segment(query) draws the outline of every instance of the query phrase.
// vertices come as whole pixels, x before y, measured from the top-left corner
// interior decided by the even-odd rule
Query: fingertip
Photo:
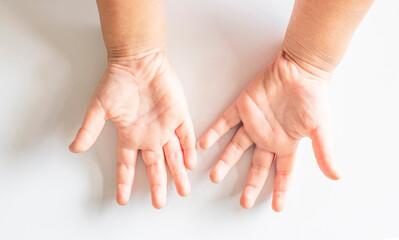
[[[179,195],[183,197],[184,197],[188,196],[191,190],[191,187],[189,181],[188,176],[186,173],[180,177],[174,178],[175,182],[176,189]]]
[[[243,208],[248,209],[252,208],[254,205],[254,200],[250,198],[244,194],[243,194],[240,199],[240,204]]]
[[[222,180],[221,178],[215,169],[212,169],[209,175],[209,177],[212,182],[217,184],[221,182]]]
[[[191,186],[189,184],[185,184],[179,189],[178,193],[180,196],[185,197],[189,195],[191,191]]]
[[[333,158],[328,158],[326,159],[324,158],[319,160],[318,162],[319,166],[324,175],[328,178],[335,181],[340,179],[341,177],[341,175],[335,163],[332,159]]]
[[[200,147],[203,149],[207,149],[211,147],[219,138],[219,136],[211,127],[211,129],[207,131],[203,137],[201,139],[199,143]]]
[[[336,165],[334,158],[332,147],[332,140],[331,135],[327,129],[319,127],[313,131],[311,136],[312,140],[312,144],[315,157],[320,168],[325,176],[332,180],[340,180],[340,174]]]
[[[161,209],[165,207],[165,204],[161,203],[163,204],[158,203],[154,203],[153,201],[153,207],[156,209]]]
[[[254,205],[257,198],[259,194],[259,191],[255,188],[252,186],[247,184],[245,187],[240,200],[241,206],[247,209],[252,208]]]
[[[216,183],[220,183],[225,177],[230,169],[228,168],[226,164],[223,160],[219,160],[211,171],[209,176],[212,182]]]
[[[197,164],[197,160],[193,161],[195,160],[191,161],[186,165],[186,168],[189,170],[194,170],[195,169]]]
[[[152,192],[151,190],[152,200],[152,205],[157,209],[161,209],[165,207],[166,203],[166,186],[163,187],[159,186],[152,186]]]
[[[83,149],[80,145],[76,143],[76,140],[72,142],[69,146],[69,148],[70,152],[75,153],[80,153],[85,151],[85,149]]]
[[[285,203],[285,198],[284,194],[274,191],[276,192],[273,193],[272,208],[275,212],[279,212],[283,211]]]
[[[118,184],[117,186],[116,199],[117,203],[122,206],[126,205],[129,201],[130,196],[131,192],[131,188],[125,184]]]
[[[273,206],[272,207],[273,211],[278,212],[282,212],[283,210],[283,206],[276,203],[275,203],[271,205]]]
[[[280,206],[273,205],[272,207],[273,211],[278,212],[282,212],[283,210],[284,209]]]
[[[194,170],[197,164],[197,151],[195,150],[188,151],[190,150],[185,150],[183,153],[187,155],[183,157],[186,159],[184,159],[185,165],[188,170]]]
[[[80,128],[76,135],[76,136],[73,142],[70,144],[69,149],[71,152],[76,153],[80,153],[85,151],[89,149],[94,143],[96,139],[86,130],[84,128]]]
[[[124,206],[127,205],[128,201],[127,201],[123,199],[118,199],[117,197],[117,202],[120,206]]]
[[[166,200],[162,199],[158,199],[154,198],[153,197],[152,204],[155,209],[160,209],[164,208],[166,204]]]
[[[328,178],[332,180],[337,181],[341,179],[341,174],[337,171],[335,169],[335,171],[327,176]]]
[[[340,171],[339,173],[338,169],[333,161],[330,161],[328,165],[329,166],[324,166],[322,170],[325,176],[326,176],[330,179],[336,181],[340,179],[341,178]]]
[[[209,180],[210,178],[211,182],[216,183],[216,184],[220,182],[215,176],[215,175],[212,171],[209,175]]]
[[[332,173],[330,177],[330,179],[336,181],[340,179],[341,178],[341,174],[338,167],[336,165],[334,161],[334,164],[332,168],[333,169]]]
[[[73,153],[77,153],[76,152],[74,148],[74,140],[69,146],[69,151]]]
[[[207,145],[206,139],[202,138],[199,142],[199,147],[200,145],[201,149],[205,149],[204,150],[210,147]]]

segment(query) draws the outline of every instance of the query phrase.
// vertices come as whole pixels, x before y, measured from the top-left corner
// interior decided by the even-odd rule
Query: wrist
[[[148,55],[160,52],[165,52],[166,48],[166,41],[158,40],[148,40],[144,41],[135,43],[129,43],[117,45],[107,46],[107,58],[109,63],[118,62],[123,62],[134,61],[142,58]]]
[[[284,39],[282,48],[283,56],[288,59],[296,63],[299,67],[313,75],[322,79],[330,79],[332,75],[340,60],[321,50],[316,49],[314,46],[309,47],[296,38],[287,33]]]
[[[169,63],[168,58],[166,54],[166,49],[163,47],[159,47],[153,48],[147,50],[143,50],[139,52],[129,53],[129,55],[125,55],[112,58],[108,58],[108,67],[107,67],[109,71],[118,70],[123,70],[139,78],[146,79],[151,75],[156,74],[163,72],[162,69],[166,66],[165,63]]]
[[[292,58],[287,53],[282,50],[279,55],[275,62],[276,66],[289,71],[294,74],[288,77],[290,83],[306,79],[314,81],[324,85],[329,83],[332,77],[333,73],[327,72],[326,71],[307,66],[306,63],[302,64],[301,60],[297,61]]]

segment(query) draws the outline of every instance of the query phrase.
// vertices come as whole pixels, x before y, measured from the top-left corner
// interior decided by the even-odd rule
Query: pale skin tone
[[[228,172],[251,146],[255,144],[251,167],[248,173],[246,184],[241,199],[241,205],[245,208],[252,207],[266,180],[273,161],[276,161],[275,170],[273,201],[273,209],[279,212],[283,208],[293,169],[296,149],[300,139],[304,137],[311,137],[319,165],[325,174],[332,179],[339,179],[339,174],[333,165],[328,134],[328,115],[327,82],[315,77],[302,69],[294,62],[288,59],[284,55],[280,55],[276,60],[264,68],[251,82],[234,102],[202,137],[200,144],[201,148],[207,148],[214,144],[218,139],[233,127],[242,123],[235,135],[225,149],[220,158],[210,173],[210,179],[217,184],[224,179]]]
[[[200,146],[205,149],[210,147],[222,136],[234,126],[242,124],[228,145],[211,171],[210,178],[213,182],[218,183],[222,181],[230,170],[240,159],[248,148],[255,145],[252,161],[240,202],[243,208],[251,208],[264,185],[273,162],[275,162],[275,171],[272,207],[275,211],[281,211],[284,207],[287,193],[293,173],[296,149],[300,139],[308,136],[312,141],[314,154],[320,168],[328,178],[336,180],[340,177],[334,162],[329,119],[327,87],[335,68],[341,59],[356,28],[373,2],[369,0],[297,0],[292,15],[286,34],[280,55],[263,69],[250,83],[234,102],[210,128],[201,139]]]
[[[334,164],[329,119],[327,87],[335,68],[341,59],[352,35],[373,1],[369,0],[297,0],[292,15],[285,37],[281,53],[257,75],[232,104],[201,138],[200,143],[201,148],[209,148],[222,136],[233,127],[240,124],[239,128],[210,173],[211,180],[216,183],[221,182],[250,146],[255,145],[252,162],[241,198],[241,205],[245,208],[252,208],[264,184],[273,162],[275,162],[275,173],[272,206],[275,211],[283,210],[293,171],[296,149],[301,138],[307,137],[311,138],[316,161],[325,175],[334,180],[339,179],[339,174]],[[127,203],[131,193],[137,156],[141,152],[147,171],[151,187],[152,201],[155,208],[162,208],[166,202],[166,185],[167,181],[166,166],[170,169],[178,193],[185,197],[190,191],[187,169],[194,169],[196,162],[195,136],[182,88],[165,51],[165,29],[163,0],[97,0],[104,39],[108,52],[108,67],[93,96],[82,125],[69,149],[73,152],[84,152],[92,146],[99,135],[107,118],[112,120],[117,128],[118,139],[117,150],[117,202],[122,205]]]
[[[107,118],[112,120],[117,128],[118,139],[117,150],[117,202],[122,205],[127,204],[131,193],[137,157],[140,151],[147,169],[148,176],[151,187],[152,203],[155,208],[161,208],[165,206],[167,189],[167,176],[166,165],[170,169],[178,193],[182,196],[188,195],[190,191],[190,185],[186,169],[194,169],[196,162],[196,142],[192,122],[190,118],[182,88],[175,72],[165,52],[165,31],[162,1],[139,1],[123,0],[117,1],[97,0],[103,33],[108,52],[109,63],[104,75],[94,93],[82,125],[75,140],[70,146],[70,150],[77,153],[87,150],[95,141],[99,135]]]

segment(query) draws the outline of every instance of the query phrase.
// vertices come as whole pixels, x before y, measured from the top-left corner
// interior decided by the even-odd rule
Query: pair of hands
[[[140,149],[146,167],[151,187],[152,202],[155,208],[162,208],[166,202],[167,177],[166,164],[171,171],[178,193],[183,196],[189,195],[190,187],[187,169],[194,169],[197,161],[196,142],[192,121],[190,118],[182,87],[164,49],[156,49],[129,60],[110,61],[104,75],[93,96],[82,125],[70,147],[70,151],[78,153],[85,151],[95,142],[101,131],[106,120],[110,119],[116,124],[118,137],[117,152],[117,202],[122,205],[127,203],[131,193],[137,157]],[[263,69],[250,83],[233,103],[210,128],[200,140],[200,146],[205,149],[213,145],[219,138],[236,125],[243,123],[220,157],[210,174],[210,179],[216,183],[222,181],[232,167],[237,163],[248,148],[255,144],[255,148],[245,187],[241,197],[241,205],[245,208],[252,207],[266,180],[272,164],[276,160],[272,206],[275,211],[282,211],[293,169],[296,149],[300,139],[304,137],[311,137],[316,159],[323,173],[331,179],[338,179],[339,175],[332,162],[331,142],[329,134],[327,92],[328,79],[323,79],[303,69],[282,52],[277,58]]]

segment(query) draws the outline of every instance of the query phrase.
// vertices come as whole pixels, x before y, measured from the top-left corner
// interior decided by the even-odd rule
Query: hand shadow
[[[56,136],[60,143],[59,152],[65,154],[81,123],[92,94],[106,67],[106,53],[103,42],[95,5],[91,6],[96,15],[80,14],[77,18],[69,19],[65,16],[73,16],[72,9],[87,10],[87,1],[74,1],[60,4],[60,1],[45,0],[33,1],[16,0],[12,1],[6,1],[4,7],[11,12],[31,31],[34,37],[38,37],[54,51],[56,57],[37,63],[39,67],[30,76],[35,83],[35,88],[30,90],[24,97],[30,101],[20,110],[23,117],[17,122],[19,131],[10,141],[10,145],[4,149],[10,153],[12,159],[21,154],[26,150],[35,148],[45,143],[46,139]],[[99,139],[88,152],[78,155],[71,155],[70,159],[83,159],[91,179],[91,196],[87,203],[92,207],[103,209],[106,204],[115,201],[115,184],[116,130],[108,121]],[[142,184],[146,176],[143,164],[138,164],[136,179],[134,193],[147,192],[149,184]],[[59,15],[62,4],[71,12]],[[47,14],[46,9],[50,9]],[[11,33],[9,37],[13,37]],[[22,159],[30,159],[26,157]]]
[[[60,2],[48,0],[29,1],[15,0],[5,2],[3,6],[14,12],[23,23],[54,50],[67,67],[60,74],[58,62],[49,59],[41,63],[31,78],[38,87],[31,89],[26,97],[29,101],[28,107],[19,110],[25,113],[18,124],[20,130],[10,142],[12,146],[7,150],[13,155],[17,155],[24,150],[43,144],[48,137],[56,135],[61,144],[60,152],[67,151],[68,144],[73,138],[81,123],[92,93],[106,66],[106,56],[97,17],[95,21],[91,15],[71,13],[73,9],[88,10],[86,1],[66,1],[62,3],[68,6],[73,19],[66,19],[65,14],[57,15],[61,10],[46,13],[45,9],[59,8]],[[167,14],[168,26],[177,26],[188,29],[180,35],[169,35],[169,52],[181,80],[190,79],[191,88],[188,88],[188,81],[181,82],[185,89],[189,106],[197,111],[192,111],[197,134],[202,133],[238,95],[245,86],[255,75],[278,51],[282,36],[273,26],[275,15],[261,18],[255,16],[247,9],[243,9],[233,4],[226,4],[225,8],[215,7],[233,13],[235,17],[232,22],[232,15],[222,14],[210,8],[203,8],[203,18],[192,18],[189,11]],[[92,191],[88,204],[96,209],[102,209],[115,199],[115,170],[116,132],[112,124],[107,123],[100,137],[93,147],[86,153],[73,156],[85,160],[91,179]],[[236,184],[216,197],[222,200],[236,196],[241,192],[244,185],[248,164],[239,163],[235,169],[237,175]],[[132,196],[140,198],[148,195],[149,187],[144,167],[139,159],[137,166]],[[221,154],[214,151],[200,152],[199,159],[210,158],[214,160]],[[267,183],[258,202],[262,202],[271,195],[271,185]],[[199,171],[208,172],[215,161],[197,166]],[[228,139],[224,137],[217,145],[220,150],[224,149]],[[218,98],[219,91],[226,91],[230,97],[225,99]],[[193,53],[192,64],[186,64],[188,53]],[[218,43],[222,43],[229,51],[220,51]],[[217,111],[207,114],[209,106],[214,107]],[[242,161],[249,162],[249,153]],[[202,36],[211,33],[207,39]],[[197,124],[202,124],[199,130]],[[96,11],[93,3],[92,10]],[[203,52],[204,48],[210,51]]]
[[[170,7],[166,6],[166,10],[169,30],[178,25],[180,30],[179,35],[168,35],[169,54],[179,75],[182,80],[186,95],[192,97],[188,100],[198,139],[235,99],[256,74],[279,53],[285,29],[275,22],[283,22],[289,19],[283,19],[283,14],[267,12],[267,5],[273,3],[261,1],[233,3],[206,0],[206,4],[202,1],[194,1],[187,5],[176,3],[173,7],[173,11],[167,11]],[[227,207],[226,211],[231,211],[231,206],[225,202],[234,199],[234,206],[239,207],[239,198],[245,185],[246,178],[253,152],[251,148],[230,172],[224,181],[217,186],[210,186],[208,175],[211,169],[237,129],[236,127],[224,136],[211,148],[205,151],[199,150],[199,163],[195,171],[201,172],[204,177],[199,184],[205,188],[218,188],[218,193],[212,197],[214,203],[217,199],[218,209]],[[255,205],[262,205],[271,197],[274,171],[271,171],[267,181]],[[188,56],[191,64],[186,64]],[[224,9],[221,15],[220,9]]]

